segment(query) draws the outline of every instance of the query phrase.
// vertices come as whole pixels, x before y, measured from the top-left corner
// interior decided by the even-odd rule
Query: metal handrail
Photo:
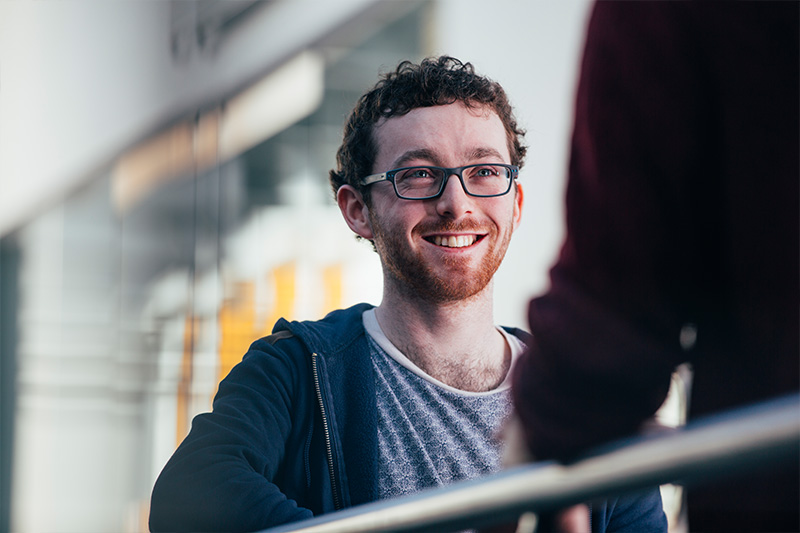
[[[727,476],[795,458],[800,454],[800,395],[792,395],[775,400],[727,412],[690,423],[686,427],[664,434],[625,440],[604,447],[567,466],[549,462],[537,463],[507,470],[491,476],[424,491],[410,496],[367,504],[267,530],[262,533],[350,533],[384,531],[408,532],[453,531],[509,522],[526,512],[537,512],[560,508],[595,498],[678,481],[685,485],[700,484],[710,479]]]

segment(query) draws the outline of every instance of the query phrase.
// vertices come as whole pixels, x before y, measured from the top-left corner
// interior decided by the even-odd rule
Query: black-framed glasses
[[[417,166],[400,168],[381,173],[368,176],[361,180],[361,184],[366,186],[381,181],[390,181],[393,185],[396,195],[402,199],[418,200],[433,199],[439,197],[443,191],[450,175],[457,175],[465,192],[470,196],[479,197],[493,197],[505,195],[510,191],[513,181],[517,178],[519,170],[518,166],[498,163],[482,163],[453,168],[447,168],[431,166]]]

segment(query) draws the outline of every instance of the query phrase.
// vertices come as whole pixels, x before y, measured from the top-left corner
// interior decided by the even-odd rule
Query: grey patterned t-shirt
[[[423,489],[481,476],[498,471],[500,467],[501,449],[498,432],[511,410],[510,386],[508,377],[496,390],[479,393],[462,391],[449,386],[426,374],[403,355],[388,340],[380,329],[372,309],[364,313],[363,318],[368,337],[376,379],[379,458],[379,495],[382,499],[414,493]],[[519,339],[502,331],[512,350],[512,365],[524,347]]]

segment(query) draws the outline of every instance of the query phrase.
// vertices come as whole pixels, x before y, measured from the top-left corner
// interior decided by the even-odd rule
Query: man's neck
[[[485,291],[465,301],[443,304],[417,300],[412,301],[385,292],[383,301],[376,311],[376,318],[386,337],[410,360],[429,375],[449,385],[462,390],[478,392],[492,390],[502,383],[509,369],[511,358],[510,348],[493,322],[491,288],[487,287]]]

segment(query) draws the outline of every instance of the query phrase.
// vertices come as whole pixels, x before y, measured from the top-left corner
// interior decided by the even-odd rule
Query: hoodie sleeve
[[[303,410],[299,408],[303,357],[292,357],[291,350],[280,350],[280,346],[288,346],[289,342],[273,344],[269,337],[255,342],[242,360],[220,384],[211,412],[198,415],[193,421],[190,432],[163,469],[155,484],[151,497],[150,525],[151,531],[253,531],[311,517],[312,511],[301,507],[286,495],[279,482],[283,461],[288,453],[296,453],[299,446],[287,453],[287,443],[292,439],[294,425],[302,423]]]
[[[662,506],[662,499],[658,487],[650,490],[627,494],[609,499],[602,503],[592,504],[592,531],[600,533],[626,533],[666,533],[668,529],[668,522]]]

